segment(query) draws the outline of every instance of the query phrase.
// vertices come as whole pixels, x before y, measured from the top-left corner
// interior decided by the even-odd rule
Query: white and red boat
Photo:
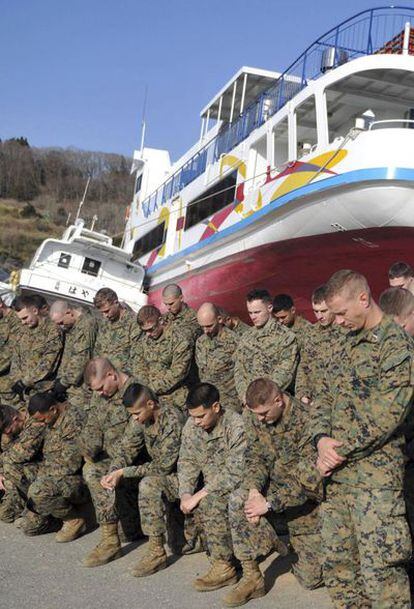
[[[127,253],[146,268],[150,302],[159,303],[162,288],[171,281],[182,285],[187,301],[195,306],[208,298],[238,314],[244,312],[244,296],[251,287],[266,287],[272,292],[290,292],[301,309],[307,309],[311,292],[339,268],[355,268],[368,276],[376,292],[387,286],[387,267],[396,260],[413,260],[414,247],[414,9],[394,7],[366,10],[339,25],[313,43],[283,74],[243,66],[201,111],[202,127],[199,141],[173,165],[167,151],[144,148],[134,154],[136,185],[124,242]]]

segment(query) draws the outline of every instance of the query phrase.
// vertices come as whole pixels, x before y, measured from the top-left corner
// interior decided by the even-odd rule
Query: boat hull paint
[[[312,319],[310,299],[313,290],[327,280],[332,273],[343,268],[350,268],[359,271],[367,277],[375,296],[388,287],[387,274],[389,266],[396,261],[414,262],[414,227],[379,227],[297,238],[263,245],[232,255],[195,270],[189,271],[173,280],[182,287],[186,302],[196,309],[204,301],[210,301],[246,319],[245,294],[253,288],[267,288],[271,294],[288,293],[294,298],[297,309]],[[166,282],[149,289],[149,302],[162,308],[161,294]]]

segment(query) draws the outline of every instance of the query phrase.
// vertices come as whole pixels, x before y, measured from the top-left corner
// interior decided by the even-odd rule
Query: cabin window
[[[81,272],[85,274],[93,276],[97,276],[101,266],[101,262],[87,257],[85,257]]]
[[[142,237],[135,242],[133,250],[133,259],[135,260],[156,249],[162,246],[165,241],[166,237],[166,232],[165,221],[151,230]]]
[[[298,158],[309,153],[318,143],[315,97],[312,95],[304,101],[301,105],[296,108],[297,136],[297,156]]]
[[[275,126],[273,130],[273,151],[272,168],[277,169],[287,162],[289,158],[289,140],[288,119],[287,117],[277,124]]]
[[[141,173],[137,178],[136,180],[135,193],[138,193],[141,189],[142,184],[143,174]]]
[[[185,226],[184,231],[197,224],[214,213],[225,207],[234,201],[237,178],[237,172],[234,171],[212,187],[200,195],[200,197],[194,201],[189,203],[187,207]]]
[[[69,268],[70,263],[71,259],[71,255],[61,252],[58,263],[58,266],[62,268]]]

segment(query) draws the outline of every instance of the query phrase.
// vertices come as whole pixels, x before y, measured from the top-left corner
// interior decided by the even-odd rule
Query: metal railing
[[[208,164],[216,161],[248,137],[252,131],[260,126],[305,87],[309,81],[317,78],[327,71],[358,57],[379,53],[391,54],[414,53],[414,33],[411,29],[414,23],[414,8],[396,6],[375,8],[361,12],[332,29],[307,48],[300,56],[277,80],[275,84],[263,93],[234,121],[225,125],[215,137],[142,202],[143,213],[146,218],[161,205],[176,195],[187,185],[204,173]],[[406,24],[411,24],[407,32]]]

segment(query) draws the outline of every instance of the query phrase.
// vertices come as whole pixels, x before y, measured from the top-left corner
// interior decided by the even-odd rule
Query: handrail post
[[[372,37],[373,14],[373,9],[370,10],[369,30],[368,34],[367,51],[366,55],[372,54],[373,50]]]
[[[404,29],[403,45],[402,54],[404,55],[408,55],[409,53],[410,31],[411,33],[411,23],[406,21]]]

